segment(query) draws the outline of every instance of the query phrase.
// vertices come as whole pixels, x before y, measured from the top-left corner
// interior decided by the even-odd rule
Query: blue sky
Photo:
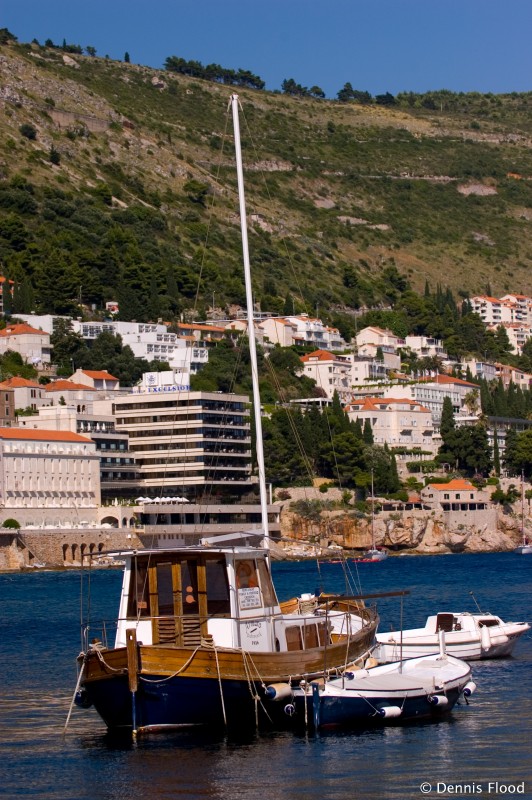
[[[98,0],[5,0],[0,15],[0,27],[6,27],[23,42],[35,39],[95,46],[98,55],[121,59],[127,50],[133,63],[162,68],[167,56],[174,55],[235,69],[248,69],[266,81],[266,89],[279,89],[284,78],[293,78],[304,86],[320,86],[330,98],[347,82],[372,94],[406,91],[421,92],[444,88],[456,91],[504,92],[532,90],[532,2],[528,0],[264,0],[260,3],[249,0]]]

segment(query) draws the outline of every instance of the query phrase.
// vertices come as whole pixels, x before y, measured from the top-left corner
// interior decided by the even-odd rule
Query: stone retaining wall
[[[97,556],[110,550],[133,548],[143,548],[135,529],[113,529],[91,528],[83,529],[38,530],[21,529],[17,531],[0,530],[0,570],[12,570],[35,566],[60,567],[80,567],[83,554],[85,563],[89,563],[85,557],[90,554]]]

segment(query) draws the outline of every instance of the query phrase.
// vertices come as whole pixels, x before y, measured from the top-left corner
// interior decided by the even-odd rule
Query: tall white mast
[[[248,333],[252,376],[253,403],[256,439],[256,452],[258,467],[262,526],[264,534],[264,545],[269,548],[269,534],[266,483],[261,414],[261,406],[257,362],[256,344],[254,324],[254,311],[249,254],[245,197],[239,119],[239,99],[237,94],[232,94],[230,102],[232,110],[238,185],[241,230],[246,296]]]

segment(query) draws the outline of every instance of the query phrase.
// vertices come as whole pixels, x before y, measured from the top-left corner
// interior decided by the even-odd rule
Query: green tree
[[[374,441],[373,433],[370,421],[366,418],[364,422],[363,431],[363,439],[364,443],[368,445],[372,445]]]
[[[19,131],[22,136],[30,140],[35,140],[37,137],[37,129],[32,124],[24,123],[19,126]]]

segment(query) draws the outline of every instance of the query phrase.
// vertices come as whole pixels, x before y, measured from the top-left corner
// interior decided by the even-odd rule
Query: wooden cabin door
[[[177,566],[171,562],[160,562],[155,565],[152,575],[155,579],[153,589],[155,604],[152,600],[153,616],[153,643],[177,643],[181,632],[179,600],[176,584],[178,581]]]
[[[150,571],[150,590],[153,626],[153,643],[171,643],[180,646],[189,646],[194,647],[200,645],[202,635],[207,633],[206,577],[204,561],[197,559],[186,559],[173,561],[162,561],[155,564]]]

